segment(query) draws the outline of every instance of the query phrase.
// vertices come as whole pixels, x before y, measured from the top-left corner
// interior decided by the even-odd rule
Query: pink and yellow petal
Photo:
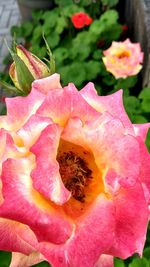
[[[29,149],[33,144],[35,144],[39,137],[41,133],[48,125],[52,124],[52,122],[50,118],[46,118],[36,115],[32,115],[24,125],[17,133],[17,134],[21,139],[24,147]]]
[[[36,249],[38,249],[38,243],[36,238],[34,234],[28,226],[20,223],[16,221],[14,221],[7,219],[0,218],[0,250],[10,251],[19,252],[23,253],[27,255],[34,251]],[[24,238],[25,236],[25,240]]]
[[[44,94],[48,94],[50,90],[55,89],[62,89],[62,87],[60,83],[60,75],[56,73],[48,77],[41,79],[35,80],[32,84],[32,88],[33,88],[40,92]]]
[[[43,261],[44,261],[44,257],[38,252],[34,251],[35,252],[29,253],[31,254],[27,256],[21,253],[16,253],[16,252],[14,253],[13,251],[12,256],[11,262],[9,267],[31,267],[31,266],[39,263]]]
[[[16,131],[20,129],[27,121],[30,117],[31,115],[35,114],[37,110],[42,103],[45,97],[43,94],[33,89],[29,95],[25,97],[20,97],[20,96],[13,98],[6,98],[7,114],[8,115],[0,117],[0,127],[5,129],[9,131]]]
[[[63,213],[60,209],[55,207],[39,193],[33,189],[30,174],[35,166],[34,158],[26,158],[17,160],[9,159],[3,163],[2,179],[3,187],[2,192],[4,200],[0,208],[0,216],[4,218],[15,220],[24,224],[28,225],[35,234],[39,241],[43,240],[56,243],[61,243],[67,240],[70,235],[72,230],[72,226]],[[16,205],[17,202],[20,205]]]
[[[104,254],[102,254],[99,259],[95,266],[93,267],[114,267],[114,265],[113,256]]]
[[[148,131],[150,127],[150,123],[146,123],[142,124],[137,124],[133,125],[136,136],[140,136],[143,141],[145,142]]]
[[[107,199],[104,195],[100,195],[95,201],[89,209],[87,213],[80,218],[77,223],[72,234],[66,243],[62,245],[57,246],[52,244],[40,243],[40,251],[51,264],[56,267],[77,267],[75,266],[84,267],[90,267],[95,265],[98,260],[101,253],[108,250],[111,246],[113,242],[114,213],[114,209],[111,200]],[[111,227],[112,231],[108,231]],[[102,237],[105,236],[105,238]]]
[[[148,221],[148,209],[146,201],[144,195],[143,189],[140,183],[138,182],[133,186],[126,189],[120,189],[120,191],[113,199],[115,210],[115,226],[114,239],[114,243],[108,254],[110,254],[116,257],[125,258],[129,257],[135,253],[142,254],[142,253],[146,238],[146,232]]]
[[[125,111],[123,103],[123,95],[122,97],[123,92],[124,91],[120,90],[110,95],[106,96],[98,96],[94,86],[93,83],[88,83],[80,92],[84,99],[96,110],[101,113],[103,113],[106,111],[112,115],[112,116],[116,117],[122,121],[125,127],[132,131],[132,126],[131,122],[128,117]]]
[[[38,114],[46,117],[50,117],[54,122],[64,127],[70,117],[79,117],[83,122],[83,123],[87,120],[96,119],[98,115],[99,117],[99,113],[89,105],[79,93],[73,84],[69,84],[69,86],[64,88],[63,90],[58,89],[52,90],[50,90],[45,100],[38,110],[37,113]]]
[[[53,125],[48,126],[42,133],[40,137],[34,145],[30,150],[35,155],[36,159],[36,166],[34,170],[32,171],[31,175],[33,183],[33,187],[39,192],[46,198],[50,200],[59,205],[61,205],[67,201],[70,197],[70,193],[65,187],[61,179],[59,171],[59,165],[56,159],[57,155],[58,146],[59,146],[60,137],[62,130],[60,127],[55,124],[51,124]]]

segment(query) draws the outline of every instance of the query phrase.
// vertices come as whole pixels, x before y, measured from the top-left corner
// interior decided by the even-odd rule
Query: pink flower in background
[[[108,49],[104,51],[104,53],[105,57],[103,57],[103,61],[105,65],[107,70],[112,73],[115,77],[116,78],[124,78],[138,74],[142,67],[141,63],[143,62],[143,52],[141,52],[141,48],[139,43],[131,43],[129,39],[127,39],[123,42],[117,42],[113,41],[111,47]]]
[[[0,143],[1,149],[0,154],[1,170],[0,191],[0,249],[14,252],[10,267],[19,267],[30,266],[45,259],[54,267],[113,267],[113,257],[127,258],[134,253],[142,254],[145,239],[148,220],[148,210],[150,183],[150,157],[144,142],[149,124],[137,125],[132,125],[123,107],[121,90],[109,96],[98,96],[92,83],[88,84],[79,92],[72,83],[65,88],[61,87],[58,73],[49,77],[34,81],[29,96],[6,99],[7,109],[7,116],[0,116]]]
[[[91,24],[93,20],[90,16],[83,12],[81,12],[74,14],[71,18],[72,24],[73,22],[74,27],[79,29],[85,27],[83,26],[87,26]]]

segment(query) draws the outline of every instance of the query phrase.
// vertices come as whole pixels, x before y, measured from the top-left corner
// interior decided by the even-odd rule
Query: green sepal
[[[19,83],[20,91],[22,91],[24,95],[27,95],[31,90],[31,85],[34,80],[34,78],[23,61],[17,54],[16,52],[15,39],[13,44],[14,48],[14,51],[11,49],[9,47],[6,40],[5,41],[6,45],[15,63],[16,70],[18,82]]]
[[[28,94],[31,90],[31,85],[34,80],[34,78],[23,61],[22,61],[17,54],[13,53],[13,57],[15,64],[17,76],[20,88],[20,90],[24,92],[26,94]]]
[[[4,81],[1,81],[0,79],[0,85],[6,90],[4,91],[8,93],[6,94],[10,94],[13,95],[11,94],[20,95],[24,95],[24,93],[17,88],[12,85],[11,85],[8,83]]]
[[[55,59],[48,44],[44,35],[43,33],[43,38],[47,49],[47,53],[49,56],[49,60],[45,59],[49,65],[50,67],[50,75],[54,74],[55,72]]]

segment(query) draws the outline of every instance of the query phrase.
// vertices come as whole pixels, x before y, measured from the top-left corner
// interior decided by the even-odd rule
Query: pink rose
[[[25,97],[6,98],[7,110],[7,116],[0,116],[0,143],[1,175],[0,186],[1,190],[0,199],[0,249],[14,252],[10,267],[24,267],[30,266],[45,259],[54,267],[113,267],[113,257],[127,258],[134,253],[142,254],[148,221],[148,210],[150,183],[150,157],[144,142],[149,124],[137,125],[132,125],[123,107],[121,90],[109,96],[98,96],[92,83],[88,84],[79,92],[72,83],[65,88],[61,87],[58,73],[49,77],[34,81],[29,95]]]
[[[105,65],[107,70],[113,74],[117,79],[120,78],[124,78],[138,74],[142,67],[141,63],[143,62],[143,52],[141,52],[141,48],[139,43],[131,43],[129,39],[127,39],[123,42],[117,42],[113,41],[111,47],[108,49],[104,51],[104,53],[105,57],[103,57],[103,61]]]

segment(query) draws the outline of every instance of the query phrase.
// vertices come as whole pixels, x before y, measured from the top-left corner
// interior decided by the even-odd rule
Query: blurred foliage
[[[134,90],[137,85],[137,76],[130,77],[125,79],[120,79],[116,80],[111,74],[107,72],[102,61],[103,51],[108,48],[113,40],[120,40],[122,31],[122,27],[119,22],[119,16],[115,8],[119,1],[117,0],[101,0],[97,1],[87,0],[55,0],[56,7],[52,10],[34,12],[33,15],[32,21],[26,21],[20,26],[13,26],[11,30],[13,36],[15,34],[18,40],[23,39],[23,43],[26,47],[28,49],[42,59],[47,57],[46,49],[42,35],[44,32],[46,39],[52,50],[56,60],[56,71],[61,74],[62,83],[65,85],[69,82],[73,82],[79,89],[85,85],[88,81],[93,81],[96,87],[98,94],[106,95],[114,92],[121,88],[123,89],[124,95],[123,97],[125,109],[133,123],[142,123],[150,121],[150,88],[144,88],[138,95]],[[142,259],[135,255],[126,260],[116,259],[114,261],[114,267],[150,267],[150,229],[148,229],[147,239]],[[71,15],[81,11],[88,13],[93,19],[93,21],[91,25],[82,29],[75,29],[71,21]],[[8,267],[10,262],[11,257],[11,253],[0,251],[0,267]],[[10,82],[9,75],[0,73],[0,79]],[[33,267],[46,267],[50,266],[46,261],[35,265]],[[150,152],[150,130],[147,137],[146,144]],[[4,115],[5,111],[4,103],[0,103],[0,113]],[[4,63],[8,64],[7,58]]]
[[[17,39],[24,39],[24,46],[32,52],[42,59],[47,57],[47,53],[44,41],[42,35],[44,33],[46,39],[55,57],[56,63],[56,70],[61,76],[63,85],[65,85],[69,82],[73,81],[79,89],[85,85],[90,80],[94,82],[98,81],[100,87],[104,88],[108,91],[113,89],[117,82],[106,70],[102,62],[103,50],[108,48],[113,40],[119,40],[122,32],[122,26],[118,21],[119,17],[118,12],[114,9],[110,9],[116,5],[118,1],[96,1],[96,4],[94,1],[82,0],[77,3],[77,1],[68,0],[64,1],[57,0],[56,2],[57,6],[52,10],[34,12],[32,21],[23,22],[21,26],[13,26],[11,30],[13,36],[15,35]],[[89,14],[93,19],[92,24],[81,29],[76,29],[71,22],[71,16],[76,13],[82,11]]]

